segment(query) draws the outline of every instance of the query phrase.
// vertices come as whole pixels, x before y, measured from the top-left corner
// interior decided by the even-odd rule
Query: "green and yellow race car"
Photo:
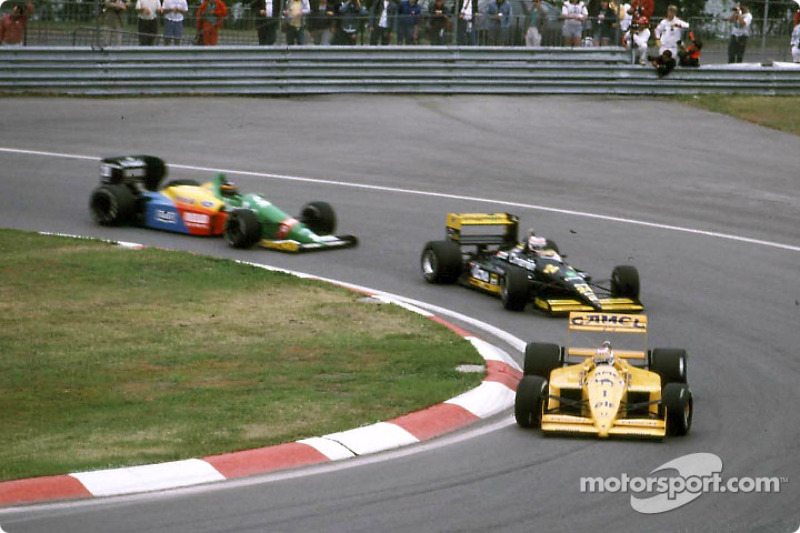
[[[668,435],[684,436],[692,427],[693,399],[687,381],[687,356],[685,350],[673,348],[646,350],[647,316],[588,312],[572,312],[569,317],[569,331],[566,345],[532,342],[527,344],[524,363],[524,375],[518,386],[515,402],[515,419],[522,428],[538,427],[545,433],[591,435],[603,438],[614,436],[662,438]],[[619,348],[617,341],[612,344],[611,336],[617,336],[619,341],[638,337],[644,344],[636,349]],[[576,336],[587,336],[596,340],[589,344],[574,341]]]

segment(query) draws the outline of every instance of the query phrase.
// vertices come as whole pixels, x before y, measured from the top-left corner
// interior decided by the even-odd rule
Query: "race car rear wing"
[[[493,245],[515,245],[518,241],[519,216],[508,213],[449,213],[447,219],[447,238],[462,245],[476,245],[480,246]]]
[[[647,316],[613,313],[589,312],[571,312],[569,316],[569,333],[578,332],[583,332],[611,334],[639,334],[643,336],[643,350],[630,350],[614,349],[614,354],[621,358],[631,360],[647,360],[646,344],[647,324]],[[572,347],[568,335],[566,353],[566,357],[576,357],[585,358],[594,356],[596,348]]]

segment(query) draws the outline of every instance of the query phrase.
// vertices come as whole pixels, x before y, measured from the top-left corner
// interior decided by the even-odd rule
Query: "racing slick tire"
[[[519,268],[508,268],[501,280],[501,300],[505,309],[513,311],[523,311],[530,298],[530,285],[526,271]]]
[[[145,175],[142,179],[142,182],[145,188],[149,191],[157,191],[162,180],[167,174],[167,168],[165,163],[161,158],[147,155],[136,155],[131,157],[139,159],[145,163],[146,170]]]
[[[687,355],[685,349],[671,348],[654,348],[650,355],[650,371],[654,372],[661,377],[662,387],[666,384],[671,383],[681,383],[685,384],[687,381]]]
[[[538,428],[541,424],[543,399],[547,398],[548,390],[547,380],[538,376],[524,376],[518,385],[515,400],[515,408],[514,410],[516,422],[521,428]]]
[[[191,179],[174,179],[176,180],[171,180],[165,184],[164,188],[175,186],[200,186],[200,183],[198,181]]]
[[[668,383],[664,388],[662,392],[663,405],[666,409],[666,418],[667,434],[673,436],[682,436],[687,434],[691,428],[693,411],[693,400],[691,392],[688,386],[684,383]]]
[[[126,185],[102,185],[94,190],[90,197],[89,206],[91,215],[94,220],[101,225],[108,226],[115,226],[129,222],[133,217],[136,207],[136,196]]]
[[[432,241],[427,243],[423,249],[420,259],[420,264],[423,276],[426,281],[430,283],[448,284],[456,282],[461,274],[462,268],[462,255],[460,246],[456,243],[452,241]]]
[[[548,249],[552,250],[558,254],[560,255],[560,251],[556,242],[549,239],[546,239],[546,243],[545,248]]]
[[[629,265],[621,265],[615,267],[612,272],[611,279],[611,292],[613,296],[629,298],[633,300],[638,300],[640,291],[640,281],[638,271],[635,266]]]
[[[245,249],[251,247],[261,239],[261,229],[259,220],[255,212],[249,209],[235,209],[227,217],[224,230],[224,237],[226,242],[232,247]]]
[[[549,380],[551,371],[557,368],[561,367],[563,361],[561,355],[561,348],[558,344],[530,342],[526,345],[523,372],[524,376],[539,376]]]
[[[307,226],[310,230],[318,235],[327,235],[332,234],[336,231],[337,219],[333,208],[329,203],[321,201],[315,201],[307,204],[302,208],[300,215],[300,221]]]

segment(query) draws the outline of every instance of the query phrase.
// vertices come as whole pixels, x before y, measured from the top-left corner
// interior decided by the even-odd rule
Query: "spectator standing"
[[[624,35],[630,29],[632,22],[633,18],[630,12],[631,8],[630,4],[627,3],[623,3],[618,6],[617,13],[619,22],[619,26],[621,34]]]
[[[256,0],[251,4],[256,14],[256,27],[259,45],[274,45],[277,40],[277,31],[279,26],[280,16],[280,0]]]
[[[581,45],[581,41],[583,26],[588,17],[588,11],[584,2],[577,0],[568,0],[563,3],[560,17],[563,21],[562,34],[565,46],[577,47]]]
[[[633,0],[630,5],[628,12],[631,16],[633,20],[644,17],[650,20],[655,8],[654,0]]]
[[[462,46],[467,45],[473,46],[477,44],[477,33],[474,29],[473,20],[473,0],[458,0],[461,6],[458,8],[457,31],[457,44]]]
[[[678,47],[678,42],[681,41],[682,31],[689,28],[689,24],[677,17],[677,8],[674,4],[667,7],[666,17],[662,20],[656,28],[655,33],[656,44],[659,48],[659,54],[662,56],[665,50],[670,50],[673,61],[677,57]]]
[[[541,5],[541,0],[533,0],[530,6],[523,0],[521,6],[525,16],[524,19],[523,29],[525,30],[525,45],[528,47],[537,47],[541,45],[542,39],[542,31],[547,18],[547,13]]]
[[[297,45],[304,44],[304,17],[310,13],[310,7],[309,0],[288,0],[283,13],[285,20],[286,45]]]
[[[419,27],[421,19],[421,9],[418,0],[402,0],[399,7],[398,22],[398,44],[419,44]]]
[[[379,44],[386,45],[390,43],[392,34],[396,26],[396,22],[399,9],[395,0],[374,0],[370,13],[369,21],[370,33],[370,45],[375,45]]]
[[[493,46],[506,46],[509,44],[510,30],[512,22],[512,11],[510,3],[505,0],[496,0],[489,3],[486,12],[488,23],[489,44]]]
[[[795,63],[800,63],[800,24],[795,25],[792,33],[790,42],[793,61]]]
[[[327,0],[318,0],[315,2],[310,2],[311,6],[311,12],[308,18],[308,22],[307,26],[313,43],[317,45],[330,45],[332,38],[332,30],[335,13],[332,6],[329,7]]]
[[[158,32],[158,15],[161,9],[161,5],[160,0],[136,0],[135,7],[138,17],[138,33],[140,46],[151,46],[155,44]]]
[[[633,62],[645,66],[648,59],[648,43],[651,36],[651,32],[649,28],[649,20],[641,16],[636,23],[632,24],[630,28],[623,37],[623,44],[628,48],[633,50]]]
[[[597,24],[594,34],[594,45],[607,46],[611,43],[613,35],[616,29],[617,15],[616,10],[609,5],[609,0],[601,0],[599,9],[596,15]]]
[[[442,45],[446,44],[446,34],[449,24],[450,11],[442,0],[434,0],[429,7],[429,36],[431,45]]]
[[[356,45],[358,42],[358,38],[364,18],[368,15],[368,11],[362,5],[360,0],[346,0],[341,4],[340,11],[340,24],[336,43],[343,45]]]
[[[735,5],[731,15],[727,20],[733,24],[728,49],[728,63],[741,63],[743,59],[748,38],[750,34],[752,19],[752,15],[747,4]]]
[[[187,0],[164,0],[162,5],[161,12],[164,17],[164,30],[163,34],[164,44],[168,45],[172,44],[176,45],[180,45],[180,41],[182,37],[183,23],[186,13],[188,13],[188,7]]]
[[[26,27],[28,21],[34,10],[33,4],[29,1],[26,5],[19,3],[15,4],[10,13],[4,14],[0,20],[0,45],[8,47],[22,47],[24,43]]]
[[[108,30],[103,43],[107,46],[121,46],[123,35],[122,31],[123,27],[123,22],[122,13],[127,11],[127,4],[122,0],[105,0],[103,4],[103,10],[102,14],[104,27]]]
[[[219,30],[228,14],[228,10],[226,5],[223,0],[203,0],[197,11],[197,30],[200,36],[200,40],[199,44],[206,46],[214,46],[218,44],[218,36]]]

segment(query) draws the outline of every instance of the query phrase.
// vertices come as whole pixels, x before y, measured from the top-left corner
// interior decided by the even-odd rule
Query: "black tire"
[[[331,205],[326,202],[319,201],[315,201],[307,204],[302,208],[300,216],[300,221],[307,226],[310,230],[318,235],[326,235],[333,234],[336,230],[337,222],[335,212]]]
[[[691,392],[688,386],[683,383],[669,383],[662,389],[662,401],[663,405],[666,409],[666,418],[667,434],[673,436],[682,436],[687,434],[691,428],[693,412],[693,401]]]
[[[552,250],[559,254],[560,254],[560,251],[556,242],[549,239],[546,239],[546,243],[545,248],[548,249]]]
[[[227,216],[224,232],[224,238],[229,245],[235,248],[241,248],[246,249],[251,247],[259,241],[261,237],[261,227],[257,216],[254,211],[247,209],[236,209]]]
[[[650,370],[661,376],[662,386],[668,383],[687,383],[687,355],[685,349],[669,348],[657,348],[652,350],[650,357]]]
[[[145,188],[150,191],[157,191],[160,184],[167,174],[167,167],[164,161],[160,158],[154,156],[144,155],[136,155],[131,157],[142,160],[145,164],[146,168],[145,177],[141,180]]]
[[[421,254],[420,261],[423,278],[430,283],[448,284],[456,282],[461,275],[463,263],[461,249],[459,245],[452,241],[431,241],[426,244]]]
[[[505,309],[513,311],[523,311],[530,298],[530,285],[527,274],[523,269],[512,267],[506,270],[505,274],[501,280],[501,300]]]
[[[539,376],[549,380],[551,371],[562,366],[561,347],[558,344],[530,342],[526,346],[523,370],[524,375]]]
[[[640,284],[639,273],[635,266],[629,265],[621,265],[615,267],[612,272],[611,279],[611,292],[613,296],[628,298],[634,300],[638,300],[640,291]]]
[[[542,404],[548,393],[547,381],[538,376],[524,376],[518,385],[515,400],[515,418],[518,425],[523,428],[537,428],[541,426]]]
[[[126,185],[102,185],[94,190],[90,196],[89,207],[92,218],[101,225],[108,226],[115,226],[127,223],[131,221],[135,213],[136,205],[136,196]]]
[[[171,180],[165,184],[164,189],[172,186],[200,186],[200,183],[198,181],[191,179],[177,179],[175,180]]]

